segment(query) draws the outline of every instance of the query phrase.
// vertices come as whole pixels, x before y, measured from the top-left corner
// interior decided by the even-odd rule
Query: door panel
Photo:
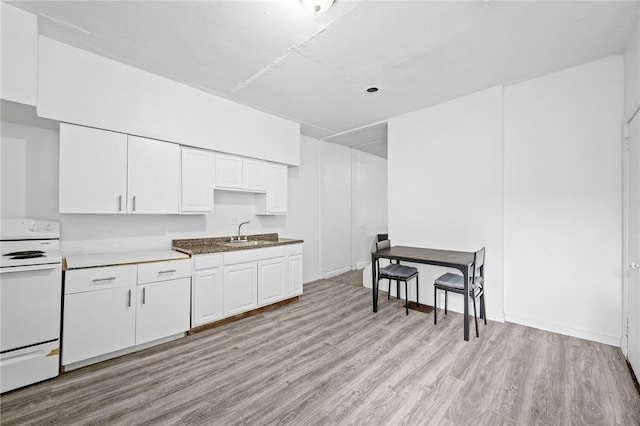
[[[631,265],[640,264],[640,143],[639,139],[640,113],[631,122],[629,126],[629,139],[628,206],[629,233],[628,244],[629,259],[628,292],[628,359],[637,377],[640,372],[640,269]]]

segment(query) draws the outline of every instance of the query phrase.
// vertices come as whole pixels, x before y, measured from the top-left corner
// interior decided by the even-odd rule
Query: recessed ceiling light
[[[304,6],[311,11],[316,15],[326,12],[333,4],[334,0],[301,0]]]
[[[370,93],[374,93],[378,91],[379,89],[376,87],[371,87],[365,90]]]

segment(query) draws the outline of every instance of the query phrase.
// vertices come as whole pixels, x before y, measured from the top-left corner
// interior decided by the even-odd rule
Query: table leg
[[[378,290],[377,292],[376,271],[376,260],[374,256],[372,254],[372,260],[371,264],[372,268],[372,296],[373,312],[376,313],[377,311],[377,296]]]
[[[467,267],[462,270],[463,274],[464,284],[464,312],[463,316],[464,326],[464,340],[469,342],[469,326],[468,317],[469,311],[468,313],[469,308],[468,304],[469,290],[469,271]]]

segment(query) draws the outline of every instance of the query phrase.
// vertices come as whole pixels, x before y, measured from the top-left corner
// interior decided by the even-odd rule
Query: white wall
[[[319,189],[320,183],[321,149],[330,151],[337,146],[302,135],[300,150],[300,167],[289,167],[289,213],[285,216],[255,216],[254,195],[216,191],[213,215],[100,215],[58,214],[58,159],[59,135],[57,131],[3,122],[0,125],[1,134],[0,155],[1,217],[32,217],[59,220],[62,224],[62,248],[67,255],[76,253],[162,249],[170,248],[171,240],[182,238],[196,238],[233,235],[239,223],[249,219],[251,223],[242,227],[248,233],[278,232],[282,237],[304,239],[303,281],[309,282],[324,276],[320,269],[320,249],[332,243],[330,239],[322,239],[320,235],[320,204]],[[357,152],[359,170],[367,171],[385,167],[385,160],[368,154]],[[322,161],[336,164],[322,164],[323,170],[351,165],[351,149],[338,149],[345,158],[326,156]],[[328,204],[323,211],[333,216],[339,215],[331,212],[334,205],[340,213],[343,205]],[[351,233],[350,228],[344,245],[351,247]],[[351,220],[350,215],[342,221],[349,227]],[[351,258],[342,259],[348,267]],[[346,186],[349,197],[350,180]],[[345,204],[351,205],[350,197]],[[366,222],[361,228],[367,228]]]
[[[621,56],[615,56],[505,88],[505,125],[505,222],[505,311],[507,320],[549,330],[612,344],[620,345],[622,288],[621,265],[622,211],[621,126],[623,119],[623,65]]]
[[[371,251],[375,251],[375,242],[379,233],[387,233],[388,229],[387,160],[383,158],[373,156],[358,150],[351,150],[351,193],[352,211],[351,226],[352,232],[351,269],[364,269],[371,261]]]
[[[389,124],[389,231],[393,244],[468,250],[487,245],[487,306],[489,318],[505,320],[619,346],[621,337],[621,180],[621,133],[623,114],[623,66],[621,56],[615,56],[536,79],[502,88],[494,88],[433,107],[394,118]],[[421,280],[430,290],[435,271],[421,269]],[[411,208],[401,202],[411,196],[418,201],[410,203]],[[433,292],[425,291],[428,300]]]
[[[321,240],[320,263],[321,277],[328,278],[351,270],[351,152],[350,148],[332,143],[321,143],[319,154],[319,182],[320,232]]]
[[[502,88],[494,88],[449,102],[394,118],[389,123],[388,167],[389,171],[389,236],[393,245],[400,245],[470,251],[486,246],[486,302],[488,318],[503,321],[502,236]],[[420,265],[420,302],[433,304],[433,280],[446,271],[442,268]],[[462,296],[451,295],[449,300],[451,309],[462,311]],[[444,306],[444,299],[440,299],[439,306]]]

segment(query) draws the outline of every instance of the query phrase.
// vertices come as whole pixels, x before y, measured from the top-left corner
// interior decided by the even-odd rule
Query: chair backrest
[[[376,244],[376,251],[383,250],[381,249],[389,248],[391,245],[390,240],[386,239],[386,240],[377,241]],[[390,261],[386,259],[378,259],[376,260],[378,272],[382,268],[387,266],[388,265],[393,262]]]
[[[484,247],[474,253],[474,261],[473,266],[472,281],[475,281],[475,277],[479,276],[484,277],[484,271],[485,251],[485,247]]]
[[[384,240],[376,242],[376,251],[378,251],[382,249],[388,248],[392,245],[391,244],[389,239],[385,239],[387,240]]]

